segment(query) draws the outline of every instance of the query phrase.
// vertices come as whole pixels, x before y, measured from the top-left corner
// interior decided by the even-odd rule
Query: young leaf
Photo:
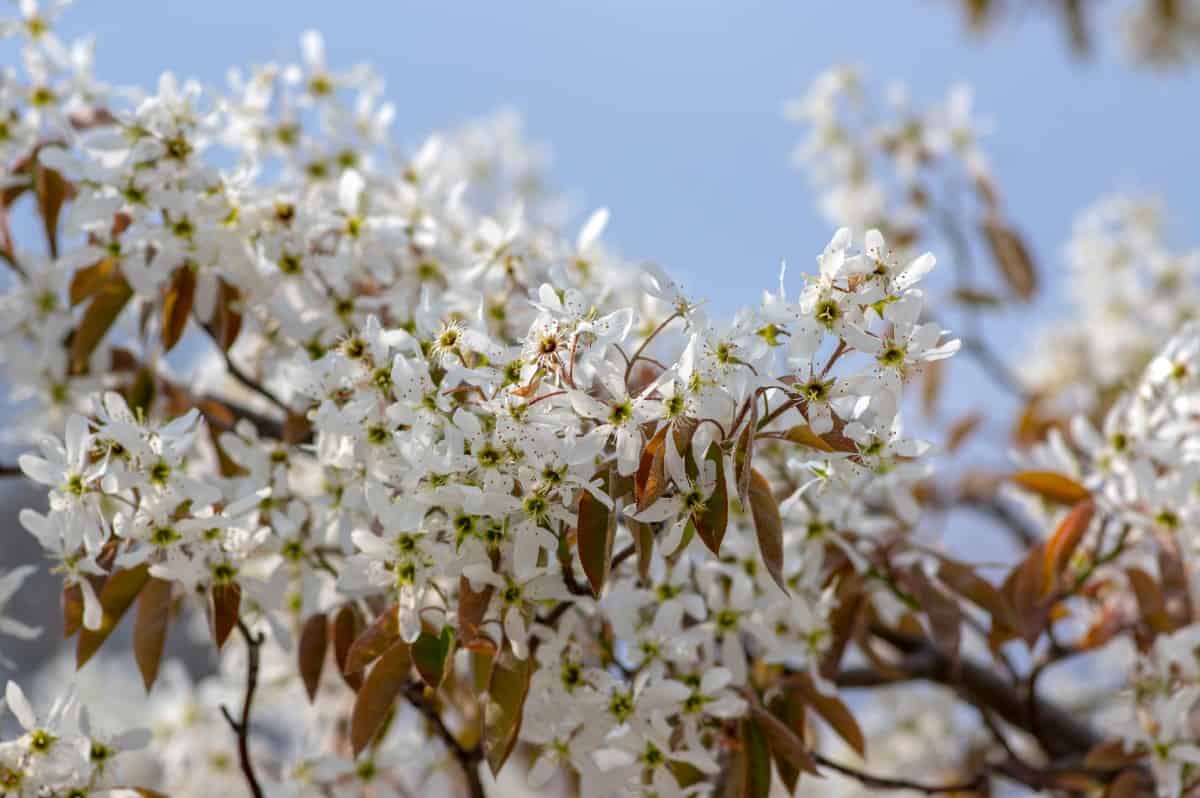
[[[737,494],[740,502],[745,506],[750,500],[753,455],[758,418],[758,409],[757,394],[751,400],[749,415],[745,428],[738,438],[734,453],[734,461],[735,475],[738,481]]]
[[[525,700],[528,693],[534,667],[533,658],[518,659],[508,649],[497,656],[493,664],[489,684],[487,701],[485,706],[483,748],[489,766],[494,776],[499,773],[515,745],[522,720]]]
[[[349,649],[343,669],[344,674],[358,673],[392,647],[399,639],[398,605],[393,605],[378,616],[354,642]]]
[[[1054,586],[1066,569],[1074,552],[1082,540],[1090,525],[1095,512],[1095,503],[1088,498],[1079,503],[1064,517],[1046,544],[1044,560],[1044,580],[1047,586]],[[1053,588],[1048,587],[1046,593]]]
[[[133,289],[120,273],[113,273],[94,294],[74,332],[71,344],[71,359],[72,369],[78,373],[84,372],[87,368],[90,357],[119,316],[133,295]]]
[[[751,715],[764,734],[771,750],[778,759],[785,761],[795,769],[814,774],[818,772],[815,762],[800,737],[780,719],[756,702],[751,704]]]
[[[743,719],[741,723],[742,765],[741,798],[769,798],[771,784],[771,767],[766,735],[756,719]]]
[[[58,257],[58,223],[63,203],[74,194],[73,187],[55,170],[44,167],[40,163],[35,166],[35,190],[39,214],[41,218],[49,251],[52,257]]]
[[[769,706],[771,713],[802,745],[806,727],[806,707],[795,691],[782,690],[777,691]],[[802,771],[801,767],[793,763],[771,740],[768,733],[768,742],[772,749],[775,761],[776,769],[789,795],[794,795]],[[804,754],[811,759],[806,749]]]
[[[1015,566],[1004,586],[1008,603],[1013,607],[1017,622],[1016,630],[1029,646],[1033,645],[1041,634],[1048,617],[1048,609],[1043,592],[1044,585],[1044,545],[1039,543],[1031,548],[1023,561]]]
[[[360,617],[354,605],[349,604],[342,607],[334,618],[332,626],[332,633],[335,663],[345,682],[354,690],[358,690],[362,681],[360,673],[348,673],[346,667],[350,648],[361,632],[362,624]]]
[[[393,705],[407,683],[411,662],[409,646],[398,640],[380,655],[377,662],[368,673],[356,697],[352,712],[350,734],[353,751],[356,758],[375,737],[391,713]]]
[[[141,591],[136,612],[133,639],[135,657],[147,693],[151,689],[156,679],[164,649],[170,617],[172,594],[172,582],[151,577]]]
[[[970,565],[945,557],[941,557],[936,577],[951,590],[987,611],[995,621],[1010,628],[1016,628],[1017,622],[1013,610],[1000,590],[978,575]]]
[[[472,650],[485,652],[495,650],[495,644],[482,630],[483,620],[490,602],[494,588],[489,585],[480,591],[473,591],[467,577],[460,577],[458,613],[458,631],[460,644]]]
[[[594,595],[599,597],[609,574],[616,527],[616,513],[608,508],[586,490],[580,493],[577,527],[577,543],[580,560]]]
[[[214,316],[209,326],[210,332],[222,351],[228,352],[236,341],[241,331],[243,316],[240,307],[241,298],[240,290],[222,278],[219,282],[219,291]]]
[[[78,584],[64,584],[61,597],[63,620],[63,638],[68,639],[78,631],[82,625],[84,608],[82,591]],[[98,592],[103,582],[97,579],[93,584],[93,588]]]
[[[79,269],[73,274],[69,287],[69,297],[72,307],[96,295],[109,280],[116,268],[116,261],[112,258],[104,258],[90,266]]]
[[[421,635],[412,645],[412,656],[417,669],[423,681],[431,688],[436,689],[440,687],[445,677],[455,645],[455,636],[453,628],[448,625],[442,628],[441,634],[434,634],[428,629],[423,630]]]
[[[301,634],[298,649],[298,669],[310,700],[314,700],[327,654],[329,623],[324,613],[316,613],[305,622]]]
[[[1137,600],[1142,619],[1155,633],[1167,633],[1173,631],[1174,625],[1167,610],[1167,606],[1160,586],[1157,581],[1144,570],[1132,566],[1126,569],[1126,573]]]
[[[822,437],[813,432],[811,428],[807,425],[798,425],[789,429],[786,434],[786,439],[791,442],[824,452],[832,452],[836,450],[831,444]]]
[[[165,294],[161,313],[162,323],[161,337],[165,353],[171,351],[181,338],[191,313],[197,284],[195,270],[186,264],[176,269],[172,281]]]
[[[1090,497],[1090,493],[1085,487],[1069,477],[1055,472],[1047,471],[1028,470],[1015,473],[1011,478],[1014,483],[1049,500],[1068,505],[1074,505]]]
[[[915,597],[928,620],[937,646],[953,660],[957,662],[961,640],[962,613],[957,603],[931,582],[919,565],[897,572],[904,585]]]
[[[1024,242],[1018,233],[1011,227],[995,219],[990,219],[983,224],[983,232],[996,264],[1005,280],[1016,294],[1023,300],[1030,300],[1037,291],[1037,276],[1032,259]]]
[[[749,486],[749,504],[756,531],[761,556],[770,574],[776,583],[784,592],[788,592],[782,575],[783,559],[782,532],[782,521],[777,503],[772,492],[770,484],[758,470],[752,470]]]
[[[222,648],[240,617],[241,589],[237,583],[230,583],[213,585],[210,591],[210,622],[214,641],[218,649]]]
[[[861,757],[866,758],[866,742],[860,727],[853,715],[842,701],[837,696],[830,696],[820,692],[807,674],[796,674],[788,678],[789,685],[798,692],[806,704],[814,709],[832,729]]]
[[[76,658],[77,668],[81,668],[95,653],[109,636],[138,595],[149,578],[149,565],[143,564],[133,568],[114,572],[108,576],[98,596],[103,612],[101,624],[98,629],[92,630],[82,627],[78,638]]]
[[[709,445],[705,460],[714,464],[716,471],[716,484],[705,505],[703,513],[693,517],[697,533],[710,551],[719,556],[719,550],[728,525],[729,501],[722,453],[719,445],[715,442]]]
[[[625,519],[634,541],[637,555],[637,568],[640,579],[648,580],[654,545],[654,536],[652,527],[648,524],[643,523],[630,519]]]
[[[665,471],[665,440],[669,427],[664,425],[646,444],[642,452],[635,478],[636,509],[640,512],[651,506],[667,487],[667,477]]]

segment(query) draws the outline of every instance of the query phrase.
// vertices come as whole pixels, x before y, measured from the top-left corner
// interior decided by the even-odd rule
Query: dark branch
[[[249,728],[252,703],[257,686],[260,660],[260,649],[264,642],[264,636],[260,633],[256,635],[251,632],[243,620],[238,619],[238,628],[247,645],[248,660],[246,685],[240,719],[236,721],[226,706],[222,705],[220,711],[236,734],[240,766],[253,798],[263,798],[264,794],[255,773],[249,750]]]
[[[879,626],[873,626],[870,632],[891,645],[904,655],[896,667],[911,678],[926,680],[951,687],[972,705],[986,708],[1012,726],[1031,734],[1052,758],[1080,758],[1103,740],[1091,727],[1073,714],[1041,696],[1034,696],[1037,706],[1036,719],[1031,715],[1025,691],[1001,678],[993,669],[964,657],[955,663],[926,640]]]
[[[1028,401],[1031,396],[1019,379],[1002,359],[997,355],[980,338],[963,338],[962,343],[962,351],[972,357],[975,363],[991,378],[994,383],[1022,401]]]
[[[424,717],[438,737],[446,746],[459,764],[467,781],[471,798],[487,798],[479,772],[479,765],[482,759],[482,750],[479,746],[469,749],[464,746],[446,725],[439,712],[425,696],[424,687],[420,682],[410,682],[405,689],[405,697]]]
[[[964,782],[941,785],[926,784],[909,780],[883,777],[867,773],[829,759],[815,751],[812,755],[818,765],[828,768],[856,780],[865,786],[880,790],[908,790],[930,795],[949,793],[976,793],[984,787],[987,779],[986,771],[982,771],[972,779]]]

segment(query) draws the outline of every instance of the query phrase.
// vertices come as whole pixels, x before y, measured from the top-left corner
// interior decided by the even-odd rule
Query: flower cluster
[[[121,768],[127,752],[136,751],[147,744],[150,735],[143,729],[118,733],[93,728],[87,711],[71,694],[59,701],[42,717],[37,714],[21,688],[11,680],[7,684],[2,705],[12,714],[21,727],[20,735],[12,739],[0,739],[0,789],[4,795],[46,795],[79,796],[111,790],[123,786]]]
[[[23,68],[0,79],[0,367],[20,412],[18,469],[46,492],[47,507],[21,512],[61,580],[66,635],[75,639],[74,667],[93,662],[79,692],[105,719],[137,717],[154,741],[119,777],[109,760],[147,735],[99,736],[73,693],[43,721],[11,684],[7,702],[25,732],[0,746],[0,796],[161,790],[178,798],[242,791],[258,796],[479,794],[518,779],[535,790],[560,782],[587,796],[767,795],[773,777],[796,795],[801,773],[839,774],[808,794],[855,794],[873,785],[935,794],[988,789],[996,776],[1044,786],[1099,789],[1152,772],[1164,796],[1194,782],[1196,545],[1192,531],[1200,523],[1200,327],[1186,326],[1158,356],[1194,301],[1195,259],[1163,245],[1154,218],[1139,204],[1108,204],[1082,222],[1069,252],[1083,312],[1069,332],[1071,359],[1005,376],[972,313],[1003,301],[982,287],[970,261],[987,247],[1013,295],[1029,300],[1037,271],[1018,235],[1002,218],[968,91],[955,88],[943,104],[916,111],[894,91],[889,114],[870,113],[853,70],[830,71],[788,114],[813,128],[799,155],[824,189],[823,208],[838,228],[808,275],[781,274],[759,302],[725,322],[708,319],[702,302],[653,263],[633,266],[603,240],[611,215],[602,208],[573,226],[540,175],[544,155],[509,112],[431,136],[410,152],[392,145],[392,109],[378,75],[328,65],[319,34],[301,39],[301,61],[231,71],[223,89],[166,75],[152,89],[109,89],[91,76],[91,45],[63,43],[52,29],[57,9],[21,3],[21,17],[0,27],[21,45]],[[931,316],[926,282],[935,240],[955,254],[953,299],[965,312],[967,349],[1023,398],[1028,387],[1087,415],[1021,454],[1024,471],[988,482],[994,495],[969,495],[954,474],[933,474],[927,443],[905,431],[906,393],[920,379],[928,411],[944,362],[963,346]],[[1043,706],[1042,670],[1121,638],[1139,645],[1129,721],[1111,730],[1147,768],[1093,768],[1091,728],[1056,706]],[[923,522],[962,497],[1011,525],[1028,545],[1002,585],[950,554]],[[147,702],[126,695],[110,646],[100,653],[124,615]],[[192,676],[171,657],[166,632],[215,643],[214,673]],[[27,639],[39,631],[2,613],[33,569],[20,566],[0,576],[0,634]],[[887,686],[886,698],[852,713],[840,688]],[[45,251],[18,246],[31,213]],[[1000,502],[1004,482],[1027,513]],[[943,683],[916,691],[897,685],[917,679]],[[955,711],[965,698],[983,725]]]
[[[1065,250],[1069,278],[1065,283],[1072,296],[1071,315],[1041,331],[1022,367],[1027,381],[1045,395],[1054,396],[1065,414],[1084,412],[1096,418],[1140,372],[1180,325],[1194,316],[1200,282],[1200,252],[1174,249],[1166,240],[1163,203],[1152,199],[1117,195],[1102,200],[1080,214]]]
[[[1200,595],[1195,577],[1200,563],[1200,542],[1193,533],[1200,514],[1200,436],[1200,327],[1193,323],[1184,326],[1148,364],[1137,387],[1117,397],[1097,430],[1084,415],[1076,416],[1066,433],[1051,431],[1047,443],[1032,450],[1028,464],[1042,473],[1062,474],[1086,487],[1089,497],[1067,513],[1050,511],[1049,518],[1058,528],[1054,540],[1077,535],[1079,544],[1066,567],[1076,592],[1085,597],[1090,618],[1080,637],[1085,648],[1100,648],[1126,628],[1133,628],[1143,653],[1135,664],[1130,686],[1134,717],[1118,728],[1130,746],[1148,753],[1161,795],[1181,795],[1200,759],[1196,746],[1196,712],[1200,711],[1198,629],[1190,609]],[[1034,515],[1047,514],[1046,504],[1027,494]]]
[[[890,85],[886,104],[876,103],[867,90],[861,70],[851,66],[839,66],[820,74],[803,97],[788,102],[783,110],[789,119],[808,128],[806,140],[794,150],[794,162],[808,171],[812,180],[821,191],[820,209],[835,224],[886,229],[899,241],[912,241],[949,211],[939,206],[942,183],[953,180],[975,185],[986,201],[993,201],[989,163],[979,143],[988,127],[976,117],[970,87],[959,84],[950,90],[944,102],[922,109],[913,107],[906,88],[900,84]]]
[[[867,576],[898,549],[918,515],[913,487],[929,473],[900,422],[901,391],[926,365],[954,354],[959,344],[925,316],[919,283],[935,260],[892,250],[879,231],[838,230],[798,289],[766,292],[762,304],[720,327],[657,266],[635,278],[600,242],[609,214],[598,210],[571,239],[557,231],[554,204],[537,190],[537,152],[517,142],[510,118],[429,139],[411,155],[391,150],[381,83],[369,70],[327,67],[319,35],[305,34],[303,63],[234,72],[224,93],[164,75],[154,92],[108,92],[62,58],[47,21],[30,11],[24,27],[28,96],[53,83],[43,99],[20,106],[25,183],[48,221],[49,256],[7,251],[17,276],[5,298],[4,364],[31,407],[40,453],[21,455],[20,469],[49,492],[49,511],[20,514],[63,578],[68,622],[80,634],[79,662],[88,660],[136,595],[138,663],[147,685],[154,683],[172,604],[203,610],[218,646],[237,628],[247,645],[224,659],[228,674],[266,672],[299,654],[318,724],[318,757],[290,764],[270,738],[231,719],[270,783],[347,792],[427,739],[428,695],[386,725],[375,705],[410,692],[414,666],[426,689],[450,697],[482,663],[487,759],[496,771],[518,740],[537,752],[530,778],[543,783],[562,765],[582,776],[588,793],[696,794],[717,785],[731,739],[766,687],[756,666],[836,704],[825,661],[844,646],[831,618],[840,586],[855,583],[892,620],[905,612],[894,584]],[[167,772],[186,774],[212,766],[208,745],[167,746]],[[188,352],[207,352],[206,378],[190,383],[174,375]],[[221,715],[194,714],[185,738],[212,737]],[[466,724],[479,709],[448,704],[437,710]],[[318,678],[331,648],[346,679]],[[493,730],[495,712],[518,718]]]

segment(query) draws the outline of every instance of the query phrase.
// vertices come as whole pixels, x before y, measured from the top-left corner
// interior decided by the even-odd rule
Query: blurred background
[[[984,142],[1009,220],[1022,231],[1046,285],[1036,299],[996,323],[1021,343],[998,353],[1009,360],[1020,356],[1030,324],[1071,312],[1056,288],[1056,268],[1075,213],[1101,195],[1115,191],[1157,194],[1166,200],[1174,234],[1188,242],[1200,205],[1196,168],[1200,147],[1196,131],[1200,70],[1131,56],[1118,27],[1128,2],[937,0],[810,0],[786,3],[681,0],[532,3],[469,3],[294,0],[284,3],[219,0],[82,1],[61,18],[64,36],[95,32],[98,76],[112,84],[150,85],[162,70],[220,85],[229,66],[298,59],[300,32],[313,27],[325,33],[328,62],[337,66],[368,61],[388,83],[387,97],[397,105],[396,138],[413,147],[429,133],[504,107],[521,113],[528,137],[547,144],[547,177],[571,197],[579,222],[596,206],[613,209],[605,240],[631,260],[655,260],[681,279],[692,294],[709,298],[712,315],[725,318],[775,284],[781,260],[807,271],[833,229],[816,207],[816,194],[790,158],[804,132],[782,117],[783,102],[802,94],[821,70],[838,63],[858,64],[873,85],[904,81],[918,105],[943,96],[954,82],[970,84],[991,132]],[[13,601],[12,616],[41,621],[52,633],[27,643],[5,640],[5,653],[28,668],[57,644],[57,578],[43,573]],[[16,521],[15,510],[42,500],[10,479],[3,485],[0,569],[41,559],[37,547]],[[976,401],[993,388],[967,368],[955,372],[957,395]]]

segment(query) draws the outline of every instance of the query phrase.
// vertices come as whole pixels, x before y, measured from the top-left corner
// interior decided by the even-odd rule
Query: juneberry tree
[[[62,695],[45,708],[9,681],[0,765],[0,796],[385,796],[440,795],[722,796],[912,794],[1190,795],[1200,783],[1200,551],[1200,327],[1195,326],[1200,253],[1175,251],[1162,235],[1162,209],[1146,198],[1108,198],[1081,216],[1065,256],[1072,312],[1024,342],[988,333],[992,316],[1037,294],[1040,271],[1001,199],[966,88],[927,108],[878,101],[855,70],[834,68],[784,110],[805,130],[796,161],[810,173],[833,232],[809,271],[783,271],[756,307],[720,320],[660,267],[626,260],[604,245],[607,209],[570,229],[515,116],[502,113],[402,150],[389,138],[393,109],[371,69],[328,66],[318,33],[303,36],[300,63],[233,70],[223,90],[164,74],[153,89],[107,87],[93,75],[91,42],[60,40],[53,7],[26,2],[2,30],[20,66],[0,73],[0,350],[9,437],[20,448],[2,474],[36,483],[47,501],[0,535],[34,535],[49,563],[4,563],[0,586],[0,641],[41,631],[3,608],[38,567],[61,576],[61,630],[74,644],[73,663],[49,663],[42,678]],[[941,398],[960,361],[987,382],[975,411],[954,415]],[[206,673],[166,657],[168,635],[207,642],[216,664]],[[112,635],[124,619],[131,646]]]

